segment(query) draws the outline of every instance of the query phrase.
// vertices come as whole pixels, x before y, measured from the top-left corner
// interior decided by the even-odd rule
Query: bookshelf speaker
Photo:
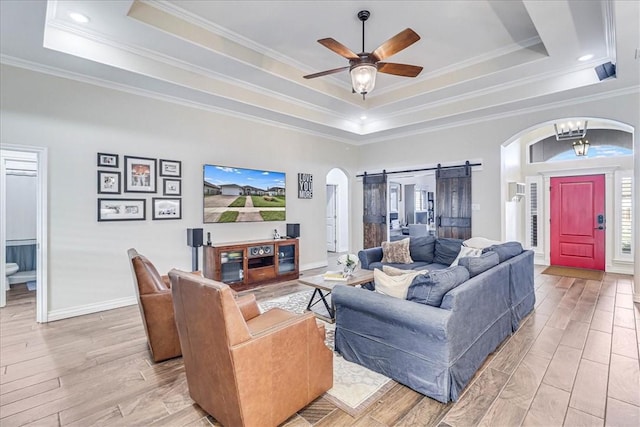
[[[297,224],[287,224],[286,227],[286,232],[287,236],[292,238],[296,238],[300,237],[300,224],[295,223]]]

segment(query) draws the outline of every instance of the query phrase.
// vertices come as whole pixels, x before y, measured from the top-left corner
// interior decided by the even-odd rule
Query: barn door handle
[[[441,216],[438,216],[437,219],[437,226],[440,227],[441,225]]]

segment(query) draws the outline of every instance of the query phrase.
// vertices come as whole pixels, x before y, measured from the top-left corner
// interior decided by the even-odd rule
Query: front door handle
[[[605,227],[601,225],[602,226],[599,226],[593,229],[598,230],[604,230],[605,228]]]

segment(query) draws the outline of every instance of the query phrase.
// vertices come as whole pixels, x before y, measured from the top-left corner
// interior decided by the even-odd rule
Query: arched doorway
[[[558,236],[554,237],[552,228],[554,211],[557,217],[558,206],[554,209],[554,198],[550,189],[556,180],[576,181],[589,176],[599,176],[604,178],[605,209],[593,215],[592,231],[604,235],[604,262],[606,271],[625,274],[633,274],[633,220],[637,220],[632,211],[633,187],[637,188],[637,184],[633,182],[633,145],[634,129],[626,124],[606,119],[577,117],[572,117],[541,123],[524,130],[503,144],[502,153],[503,234],[503,240],[517,240],[536,252],[536,263],[547,265],[566,265],[553,260],[552,251],[559,251]],[[557,140],[554,125],[564,122],[589,121],[585,138],[591,145],[588,155],[578,155],[573,148],[573,140]],[[580,246],[575,244],[561,246],[569,249]]]
[[[349,250],[349,193],[348,178],[345,172],[338,168],[333,168],[327,173],[326,180],[326,220],[327,250],[328,254],[345,252]]]

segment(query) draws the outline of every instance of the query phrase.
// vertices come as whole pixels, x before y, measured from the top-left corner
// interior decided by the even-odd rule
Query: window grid
[[[621,254],[632,255],[632,235],[633,231],[632,226],[632,202],[633,196],[632,183],[632,179],[629,175],[625,177],[621,177],[619,190],[620,192],[620,236],[619,234],[620,250]]]
[[[529,190],[530,210],[529,214],[530,228],[530,240],[532,248],[536,248],[538,245],[538,186],[536,182],[531,182]]]

